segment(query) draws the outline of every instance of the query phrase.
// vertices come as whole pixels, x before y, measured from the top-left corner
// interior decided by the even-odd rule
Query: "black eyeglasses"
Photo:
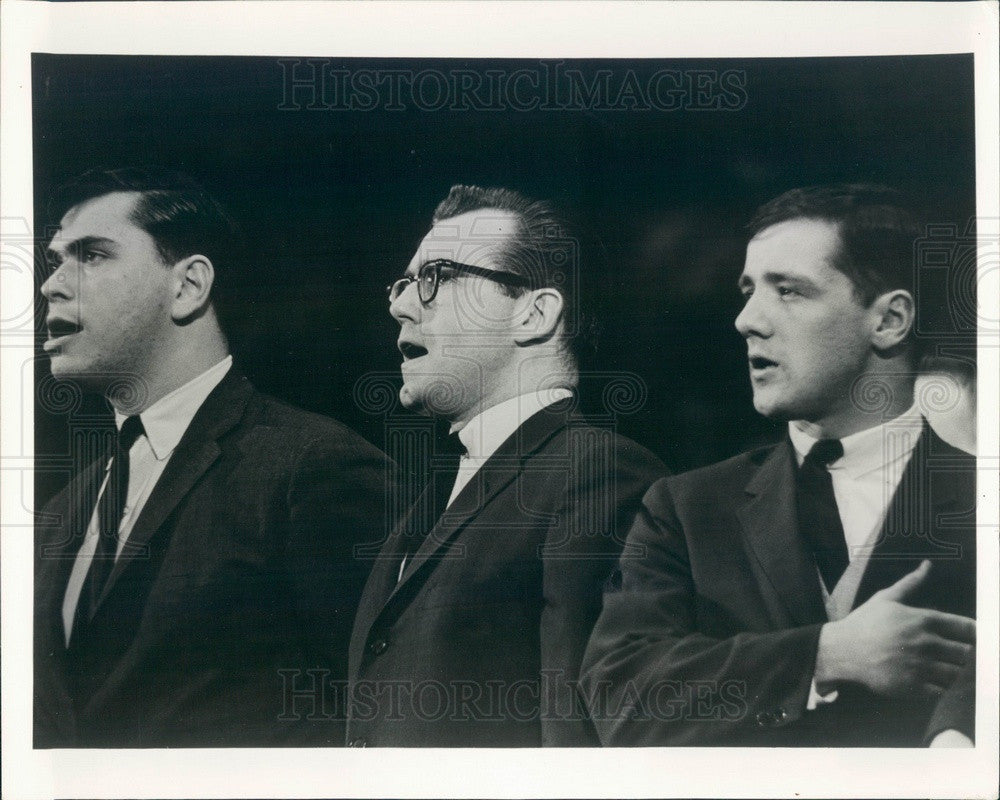
[[[428,304],[435,299],[442,277],[442,271],[445,270],[445,279],[451,276],[447,273],[464,273],[479,276],[505,285],[525,288],[530,286],[530,281],[525,276],[511,272],[499,271],[461,263],[446,259],[434,259],[424,263],[419,267],[416,276],[404,276],[386,287],[390,302],[394,302],[405,290],[409,284],[415,282],[417,286],[418,296],[422,304]]]

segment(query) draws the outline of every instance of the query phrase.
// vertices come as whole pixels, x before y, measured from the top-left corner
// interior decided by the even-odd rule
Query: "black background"
[[[583,382],[585,407],[600,410],[601,387],[617,372],[634,373],[649,392],[641,410],[619,417],[619,429],[657,452],[674,471],[700,466],[773,438],[780,429],[752,411],[743,344],[732,325],[740,305],[735,286],[746,246],[742,228],[758,204],[793,186],[840,180],[879,181],[910,191],[926,203],[932,220],[962,229],[974,215],[974,104],[971,55],[804,59],[648,60],[566,60],[562,65],[590,75],[610,69],[616,81],[630,69],[643,78],[659,70],[739,70],[745,74],[745,104],[735,110],[643,109],[504,110],[439,109],[307,110],[308,97],[299,94],[299,110],[282,110],[286,68],[275,58],[33,55],[35,231],[44,231],[46,200],[55,185],[91,167],[154,164],[190,172],[230,207],[246,228],[251,253],[238,277],[238,301],[229,331],[239,363],[260,389],[306,408],[334,416],[380,445],[386,417],[361,408],[352,395],[358,379],[378,371],[398,382],[397,326],[388,313],[383,286],[401,273],[430,223],[431,211],[453,183],[501,185],[556,202],[573,211],[582,234],[580,280],[603,301],[605,335]],[[351,59],[329,61],[339,69],[542,70],[539,61]],[[71,412],[43,402],[36,410],[36,452],[42,461],[68,453]],[[40,503],[65,481],[65,474],[38,471],[35,497]],[[99,403],[87,399],[72,415],[107,413]],[[36,373],[44,381],[47,361],[40,355]]]

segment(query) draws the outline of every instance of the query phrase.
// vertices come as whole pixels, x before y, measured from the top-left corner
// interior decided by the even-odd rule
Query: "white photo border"
[[[21,800],[38,797],[727,797],[996,797],[998,752],[998,441],[997,418],[1000,359],[996,332],[979,331],[980,507],[977,748],[965,751],[672,748],[588,750],[263,750],[31,750],[31,545],[33,387],[21,380],[21,365],[32,356],[32,342],[4,341],[0,351],[2,509],[3,795]],[[975,53],[978,219],[1000,226],[998,175],[998,6],[991,2],[945,3],[700,2],[655,4],[508,2],[307,2],[55,3],[8,0],[2,7],[2,238],[12,237],[11,221],[33,219],[30,57],[33,52],[85,54],[460,57],[786,57]],[[9,320],[32,303],[32,281],[3,272],[0,320]],[[999,267],[981,256],[979,300],[983,319],[1000,320]]]

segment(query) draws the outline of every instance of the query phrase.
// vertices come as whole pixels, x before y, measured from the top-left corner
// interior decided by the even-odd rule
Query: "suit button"
[[[788,718],[788,714],[786,712],[783,708],[779,708],[776,712],[776,723],[780,724],[785,722]]]
[[[369,644],[368,649],[371,654],[378,656],[385,652],[388,647],[388,642],[384,639],[377,639]]]
[[[757,714],[756,717],[757,724],[761,727],[770,727],[777,723],[777,716],[771,712],[762,711]]]
[[[363,748],[368,746],[368,742],[363,738],[355,738],[348,743],[348,747],[354,747]]]

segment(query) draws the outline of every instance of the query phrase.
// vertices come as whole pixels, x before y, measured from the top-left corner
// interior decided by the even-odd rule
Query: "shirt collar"
[[[467,450],[470,458],[477,459],[488,459],[525,421],[542,409],[561,400],[572,396],[572,392],[565,388],[556,388],[518,395],[485,410],[472,419],[458,431],[459,438]]]
[[[145,434],[156,459],[163,460],[175,449],[194,416],[210,393],[221,381],[232,366],[232,356],[227,356],[223,360],[183,385],[161,398],[140,414]],[[116,426],[120,429],[126,417],[115,411]]]
[[[830,470],[844,469],[851,478],[856,479],[877,469],[885,467],[909,456],[923,431],[924,421],[915,402],[905,413],[887,422],[840,439],[844,449],[844,455],[829,465]],[[789,423],[788,430],[797,460],[800,465],[817,439],[798,429],[793,423]]]

